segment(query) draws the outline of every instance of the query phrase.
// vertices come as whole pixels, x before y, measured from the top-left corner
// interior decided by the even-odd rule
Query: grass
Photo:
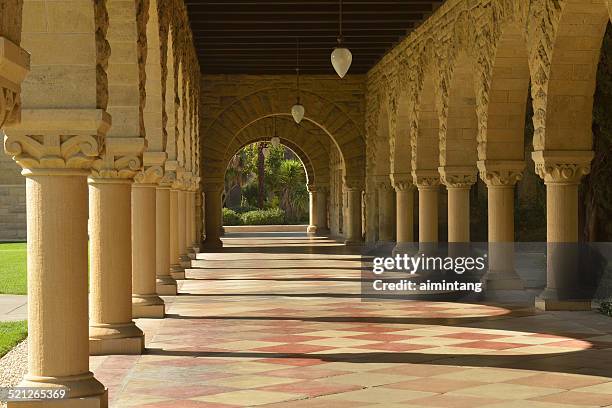
[[[26,243],[4,243],[0,245],[0,294],[27,294],[26,273]]]
[[[27,323],[24,319],[23,321],[5,322],[0,322],[0,357],[4,356],[4,355],[24,339],[27,337]]]

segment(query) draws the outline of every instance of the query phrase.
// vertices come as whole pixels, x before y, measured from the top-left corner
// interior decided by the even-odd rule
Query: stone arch
[[[411,112],[412,99],[410,93],[401,93],[396,99],[394,112],[390,113],[396,117],[390,119],[392,122],[390,135],[391,141],[391,149],[390,154],[392,158],[390,172],[395,175],[406,174],[410,174],[412,169],[411,165],[411,161],[406,159],[412,157],[411,132],[410,126],[412,110]]]
[[[445,100],[445,107],[441,115],[439,148],[440,160],[440,166],[475,166],[477,159],[477,143],[478,123],[476,111],[476,102],[474,72],[473,62],[466,52],[460,52],[454,61],[454,65],[447,81],[448,85],[448,94]]]
[[[223,166],[222,160],[229,145],[240,130],[249,124],[263,117],[272,116],[290,116],[286,112],[294,102],[295,90],[287,87],[279,87],[271,89],[263,89],[244,96],[231,104],[218,116],[205,131],[202,144],[208,147],[203,150],[203,170],[207,177],[213,178],[222,176]],[[347,166],[346,171],[346,177],[357,180],[363,180],[364,149],[364,143],[362,131],[349,115],[338,105],[313,92],[302,90],[301,95],[302,102],[306,109],[306,116],[302,123],[307,122],[313,123],[325,132],[339,149]]]
[[[527,49],[523,29],[515,22],[509,21],[501,25],[500,35],[495,45],[485,103],[480,119],[480,126],[478,141],[478,160],[513,160],[520,161],[524,160],[524,127],[530,78]]]
[[[164,115],[165,121],[164,131],[165,137],[165,149],[168,156],[168,160],[177,161],[177,141],[176,98],[176,86],[175,65],[176,61],[174,52],[173,39],[173,29],[168,29],[167,34],[166,60],[165,79]]]
[[[592,136],[591,132],[593,99],[596,77],[596,73],[603,38],[610,15],[603,2],[585,2],[581,0],[568,0],[557,5],[550,1],[544,1],[532,10],[529,23],[530,49],[530,62],[532,74],[532,94],[534,102],[534,150],[557,150],[589,151],[592,147]]]
[[[146,27],[146,42],[147,46],[146,55],[147,55],[145,68],[146,78],[145,90],[146,100],[144,108],[143,117],[147,143],[149,151],[164,151],[164,144],[165,140],[164,136],[162,118],[163,114],[162,109],[163,98],[162,93],[162,80],[160,32],[160,27],[157,0],[149,0],[149,4],[148,19]]]
[[[438,141],[440,129],[440,125],[436,79],[432,70],[427,70],[424,74],[420,84],[417,99],[415,106],[415,126],[413,126],[411,138],[412,150],[412,168],[414,179],[418,184],[418,173],[424,171],[437,173],[440,158]]]
[[[300,161],[305,169],[307,184],[312,183],[315,177],[315,171],[313,166],[306,153],[297,145],[288,139],[283,137],[279,137],[281,144],[293,151]],[[249,145],[254,143],[267,141],[269,139],[266,137],[260,136],[253,139],[246,143],[233,153],[231,157],[243,148]],[[229,167],[229,160],[228,165]]]
[[[378,116],[377,124],[372,147],[373,161],[372,175],[376,177],[381,177],[386,176],[388,180],[391,169],[389,159],[390,155],[390,136],[389,132],[390,128],[390,115],[388,106],[388,102],[381,104],[378,112],[376,113]]]
[[[232,156],[244,146],[258,141],[269,140],[274,133],[274,122],[276,122],[276,131],[283,144],[290,148],[299,156],[307,170],[309,183],[316,183],[327,184],[329,177],[329,138],[322,130],[312,123],[303,123],[299,126],[296,126],[291,116],[278,116],[264,117],[252,123],[240,131],[224,155],[228,163]]]

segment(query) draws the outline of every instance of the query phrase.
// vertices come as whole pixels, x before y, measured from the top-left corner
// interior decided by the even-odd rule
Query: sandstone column
[[[524,286],[514,267],[514,187],[521,178],[525,163],[521,161],[478,161],[481,179],[487,184],[488,194],[488,216],[489,268],[487,275],[486,285],[488,290],[524,290]]]
[[[132,276],[131,213],[131,188],[133,177],[142,165],[138,157],[144,148],[144,138],[106,138],[105,143],[105,150],[102,158],[94,162],[94,169],[89,180],[90,238],[90,295],[91,299],[90,312],[90,351],[91,355],[114,354],[141,354],[144,347],[144,335],[132,320]]]
[[[70,399],[57,403],[57,407],[108,407],[107,396],[104,386],[94,378],[89,368],[87,273],[87,176],[93,161],[99,153],[100,142],[110,125],[110,116],[102,109],[23,109],[20,123],[13,121],[17,112],[6,110],[10,126],[4,139],[5,150],[23,169],[22,173],[26,178],[28,250],[27,264],[28,282],[28,371],[19,386],[47,388],[70,387]],[[0,76],[4,76],[5,58],[12,58],[14,72],[24,78],[28,56],[17,47],[0,39]],[[0,97],[5,98],[11,88],[3,88]],[[33,402],[27,406],[47,406],[42,402]],[[18,84],[22,79],[13,76],[13,82]],[[24,403],[8,403],[10,408]],[[7,118],[0,117],[0,124]]]
[[[220,236],[221,220],[220,212],[221,208],[221,195],[223,187],[223,181],[209,181],[205,180],[203,184],[203,189],[205,196],[205,221],[206,237],[201,247],[205,250],[213,251],[219,249],[223,246]]]
[[[476,182],[477,173],[475,168],[470,166],[448,166],[439,168],[442,182],[447,187],[448,195],[448,243],[470,243],[470,199],[469,195],[471,186]]]
[[[176,280],[170,274],[170,234],[170,187],[174,178],[174,174],[167,171],[156,189],[156,281],[156,292],[160,295],[177,295],[177,287]]]
[[[590,172],[590,163],[594,155],[592,151],[534,151],[532,156],[536,166],[536,171],[546,184],[547,199],[547,285],[545,290],[536,300],[536,308],[543,310],[591,310],[591,300],[582,298],[577,286],[578,268],[578,188],[582,177]]]
[[[309,199],[309,225],[307,229],[307,233],[314,234],[318,232],[317,225],[318,216],[317,213],[318,208],[317,206],[318,194],[318,190],[317,186],[313,185],[308,185]]]
[[[145,166],[145,169],[137,174],[132,189],[132,313],[135,318],[163,318],[165,314],[165,308],[163,300],[156,294],[156,191],[157,185],[163,174],[163,169],[160,165]]]
[[[347,184],[344,186],[347,196],[346,222],[345,245],[361,245],[363,240],[362,233],[362,210],[361,206],[362,190],[358,183]]]
[[[422,249],[424,245],[438,242],[438,216],[439,194],[440,177],[438,171],[432,170],[420,170],[415,172],[414,176],[415,178],[419,196],[419,248]]]
[[[396,193],[396,209],[397,231],[397,243],[395,249],[397,251],[406,250],[410,249],[410,243],[414,242],[413,214],[414,208],[414,187],[411,175],[404,177],[393,175],[393,183]]]
[[[170,210],[170,259],[171,265],[170,269],[172,278],[176,280],[185,279],[185,272],[180,262],[179,239],[179,197],[180,181],[175,180],[170,191],[170,198],[169,202]]]
[[[178,206],[178,241],[179,261],[182,268],[184,269],[190,267],[190,259],[187,254],[187,236],[186,232],[188,231],[187,222],[188,221],[186,212],[187,204],[187,197],[188,193],[185,189],[185,180],[182,186],[178,193],[177,208]]]
[[[316,204],[317,208],[316,215],[317,213],[317,218],[316,222],[317,232],[321,234],[325,234],[329,232],[327,217],[328,213],[327,202],[327,197],[328,187],[324,186],[319,186],[317,192],[317,199]]]
[[[190,238],[189,245],[190,249],[194,251],[194,258],[199,249],[199,244],[197,240],[197,211],[196,209],[197,205],[196,201],[197,197],[197,187],[198,181],[195,179],[190,193]]]
[[[395,200],[394,191],[391,182],[387,176],[384,176],[385,180],[379,181],[376,184],[378,193],[379,213],[379,241],[386,242],[390,242],[396,240],[393,233],[395,220],[395,208],[394,210]]]

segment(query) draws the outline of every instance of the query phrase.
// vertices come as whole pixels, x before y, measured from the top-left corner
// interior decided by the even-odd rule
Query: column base
[[[184,254],[179,257],[181,267],[185,269],[186,268],[190,268],[191,266],[191,259],[188,254]]]
[[[545,311],[592,311],[592,299],[560,299],[555,289],[547,289],[535,298],[535,306],[536,310]]]
[[[394,256],[399,255],[403,255],[405,254],[411,256],[417,253],[418,251],[418,243],[412,242],[397,242],[392,251],[392,255]]]
[[[106,405],[98,405],[101,407],[107,407],[107,391],[103,384],[98,381],[90,371],[80,375],[56,377],[48,377],[34,376],[26,374],[24,378],[18,385],[18,387],[45,388],[60,388],[64,387],[70,389],[69,399],[56,401],[58,402],[86,400],[96,400],[106,402]],[[21,404],[31,403],[38,404],[33,406],[39,407],[46,406],[51,401],[25,401],[23,402],[9,402],[8,407],[13,405],[20,407],[29,406]],[[74,405],[76,407],[89,407],[89,405]],[[72,405],[65,405],[71,407]]]
[[[170,269],[170,276],[175,280],[184,280],[185,278],[185,271],[182,266],[178,265],[172,265]]]
[[[310,224],[307,228],[307,233],[310,234],[315,234],[319,231],[318,230],[317,226],[311,225]]]
[[[194,242],[191,246],[191,247],[196,254],[200,251],[200,246],[198,242]]]
[[[219,238],[213,239],[215,238],[208,238],[204,240],[204,242],[200,245],[202,251],[213,251],[221,249],[223,247],[223,243]]]
[[[196,252],[193,248],[189,247],[188,250],[187,257],[191,260],[197,259],[196,258]]]
[[[487,290],[494,290],[492,291],[501,290],[505,291],[508,290],[514,290],[521,291],[525,289],[523,282],[517,274],[513,269],[512,271],[495,271],[497,272],[488,271],[484,278],[485,280]]]
[[[156,293],[159,295],[168,295],[175,296],[177,293],[177,284],[175,279],[170,276],[163,276],[156,279]]]
[[[145,344],[144,333],[132,322],[124,324],[102,324],[90,325],[89,332],[89,347],[90,355],[109,355],[113,354],[126,355],[138,355],[143,353]]]
[[[7,408],[86,408],[108,408],[108,392],[105,390],[103,394],[95,396],[76,398],[72,398],[60,400],[55,400],[51,401],[47,400],[31,401],[9,402],[7,404]]]
[[[345,246],[354,247],[359,247],[364,245],[364,242],[360,240],[345,240],[344,243]]]
[[[160,297],[155,294],[151,295],[132,295],[132,314],[134,318],[165,318],[165,303]]]

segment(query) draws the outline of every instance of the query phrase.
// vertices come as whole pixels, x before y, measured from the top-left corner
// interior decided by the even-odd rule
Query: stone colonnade
[[[370,205],[366,212],[366,240],[373,241],[397,240],[397,246],[413,241],[413,191],[418,190],[418,242],[424,245],[438,241],[438,204],[440,187],[446,188],[448,195],[448,243],[470,242],[470,190],[480,176],[488,190],[488,232],[490,263],[487,284],[489,289],[500,290],[524,289],[512,262],[514,231],[514,190],[526,165],[524,154],[524,132],[529,88],[532,96],[534,133],[532,158],[537,173],[545,182],[547,194],[548,283],[546,289],[536,301],[536,306],[544,310],[590,308],[590,300],[572,300],[559,295],[572,281],[562,246],[578,242],[578,188],[582,176],[589,173],[592,156],[592,110],[597,68],[603,36],[610,17],[610,0],[584,1],[580,0],[482,1],[448,0],[426,21],[392,50],[368,73],[366,101],[366,196]],[[397,235],[390,229],[397,223]]]
[[[188,265],[199,242],[197,222],[199,187],[199,68],[183,3],[178,1],[159,7],[156,1],[111,0],[104,2],[24,2],[2,0],[0,24],[0,126],[4,131],[4,149],[21,168],[26,180],[28,240],[28,309],[29,341],[28,371],[21,385],[39,387],[70,387],[70,399],[53,406],[108,407],[106,388],[89,371],[89,354],[142,354],[145,336],[132,319],[136,317],[164,318],[165,306],[160,295],[176,294],[176,282],[170,274],[179,272],[177,265]],[[12,403],[8,406],[45,406],[46,402]],[[180,197],[171,206],[171,195]],[[88,240],[90,265],[88,286]]]

